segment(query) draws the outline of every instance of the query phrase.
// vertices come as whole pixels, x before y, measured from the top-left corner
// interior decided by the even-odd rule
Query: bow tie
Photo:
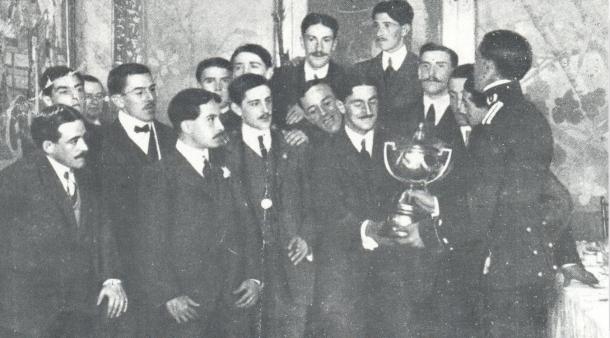
[[[146,133],[150,132],[150,128],[148,124],[142,127],[136,126],[134,127],[134,131],[137,133],[143,132]]]

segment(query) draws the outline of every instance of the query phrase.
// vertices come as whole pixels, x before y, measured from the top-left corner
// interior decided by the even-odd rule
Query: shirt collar
[[[435,125],[437,125],[440,121],[450,105],[450,97],[448,94],[440,97],[434,98],[429,97],[428,95],[424,94],[423,98],[424,108],[424,115],[427,114],[429,108],[431,104],[434,104],[435,110]]]
[[[382,66],[385,71],[388,65],[388,61],[391,57],[392,63],[392,68],[395,70],[399,70],[403,63],[407,55],[408,51],[406,45],[403,45],[402,47],[392,53],[385,51],[382,52]]]
[[[208,159],[209,162],[209,151],[207,148],[203,149],[196,148],[187,144],[180,139],[178,139],[175,146],[178,152],[180,152],[184,157],[199,174],[203,177],[204,160]]]
[[[319,79],[323,79],[327,76],[329,68],[329,63],[328,63],[322,67],[317,69],[314,69],[306,60],[304,63],[304,67],[305,81],[309,81],[313,80],[317,77]]]
[[[134,133],[134,129],[137,125],[137,127],[142,127],[149,124],[150,128],[154,128],[154,123],[151,121],[148,122],[142,121],[126,113],[122,110],[121,109],[118,113],[118,117],[119,121],[127,132],[130,133]]]
[[[230,109],[230,105],[228,105],[223,108],[221,108],[221,114],[227,113]]]
[[[63,184],[61,184],[65,187],[68,183],[66,180],[65,176],[64,176],[66,172],[69,172],[70,178],[70,179],[74,180],[74,176],[73,169],[61,163],[60,163],[48,155],[46,156],[50,163],[52,168]]]
[[[484,87],[483,92],[484,93],[493,88],[513,81],[506,79],[500,79],[502,80],[497,80],[491,83]]]
[[[372,152],[374,135],[374,128],[363,135],[355,131],[346,125],[345,127],[345,131],[348,137],[352,144],[359,153],[361,150],[361,145],[363,138],[365,141],[365,147],[367,152],[372,156]]]
[[[267,151],[271,150],[272,142],[271,133],[270,129],[260,130],[250,126],[246,123],[242,123],[242,139],[246,145],[250,148],[257,154],[262,157],[261,151],[258,139],[259,136],[263,136],[263,143]]]

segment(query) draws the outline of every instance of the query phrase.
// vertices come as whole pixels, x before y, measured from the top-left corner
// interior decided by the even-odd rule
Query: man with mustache
[[[295,64],[286,65],[275,70],[272,80],[272,87],[274,102],[274,122],[281,126],[294,125],[303,119],[303,111],[298,104],[299,97],[306,82],[316,79],[325,79],[335,91],[344,81],[345,73],[342,67],[331,60],[331,56],[337,45],[337,37],[339,26],[336,19],[325,14],[309,13],[301,22],[301,42],[306,54],[304,60]]]
[[[136,321],[143,321],[142,315],[140,290],[133,280],[134,263],[133,258],[133,243],[139,235],[133,231],[137,221],[136,207],[137,197],[137,188],[142,169],[146,165],[158,161],[175,146],[176,137],[172,129],[155,120],[156,106],[156,86],[150,71],[144,64],[128,63],[117,66],[110,71],[108,78],[108,89],[113,103],[119,110],[117,119],[104,130],[101,152],[99,157],[102,197],[107,204],[118,240],[119,256],[126,268],[125,285],[133,300],[129,319],[132,323],[127,323],[125,329],[133,329],[137,326],[145,330],[149,325],[145,323],[133,323]],[[121,334],[127,336],[132,336],[136,334],[132,331]]]
[[[379,2],[373,9],[372,16],[375,34],[375,43],[383,51],[373,58],[356,64],[355,70],[374,80],[378,85],[379,99],[381,104],[380,109],[380,123],[386,124],[390,126],[405,118],[408,112],[405,107],[411,106],[421,95],[422,90],[417,75],[419,57],[407,49],[404,39],[411,29],[414,14],[411,6],[407,1],[399,0],[392,0]]]
[[[261,319],[256,324],[261,325],[259,333],[264,337],[304,337],[307,313],[312,300],[314,275],[313,266],[314,253],[312,249],[314,226],[306,207],[308,195],[307,168],[307,145],[290,146],[280,133],[271,129],[272,113],[272,96],[269,84],[263,76],[252,74],[245,74],[234,79],[229,87],[232,109],[242,117],[242,128],[233,136],[227,161],[238,181],[243,182],[249,217],[255,219],[256,235],[246,239],[260,245],[264,284]]]
[[[120,317],[127,309],[127,298],[122,286],[118,256],[108,216],[92,186],[92,175],[86,168],[88,147],[85,140],[86,130],[79,112],[71,107],[59,104],[50,106],[35,114],[32,121],[31,133],[37,149],[6,168],[0,174],[0,219],[4,242],[0,259],[0,335],[4,337],[96,337],[101,311],[109,318]],[[107,300],[105,309],[95,308]]]
[[[144,169],[138,196],[138,236],[135,246],[138,273],[148,306],[163,315],[157,318],[163,331],[157,332],[160,337],[250,337],[244,311],[239,310],[256,304],[261,289],[258,260],[249,259],[259,253],[253,241],[245,241],[255,235],[255,228],[248,218],[239,217],[246,201],[241,183],[229,174],[235,170],[226,166],[225,149],[221,148],[227,140],[220,118],[220,104],[222,100],[218,95],[201,89],[184,89],[173,97],[168,106],[168,116],[179,136],[174,149],[167,152],[161,160]],[[247,276],[236,287],[227,282],[231,269],[226,268],[248,258],[243,274]],[[232,292],[237,295],[229,303],[227,295]],[[250,253],[242,248],[254,249]]]

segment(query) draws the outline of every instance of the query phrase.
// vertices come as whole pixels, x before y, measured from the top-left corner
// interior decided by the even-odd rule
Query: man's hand
[[[294,129],[287,131],[283,131],[283,134],[286,141],[289,145],[293,146],[297,146],[301,144],[307,143],[309,140],[308,136],[302,131],[298,129]]]
[[[107,318],[117,318],[123,313],[127,311],[128,305],[128,300],[125,292],[120,283],[110,283],[103,286],[99,294],[97,301],[97,306],[101,305],[105,297],[108,299],[107,304]]]
[[[300,105],[299,104],[295,104],[289,108],[286,118],[286,123],[289,125],[295,124],[301,121],[304,117],[304,112]]]
[[[288,251],[288,256],[293,264],[295,266],[299,264],[309,253],[309,247],[306,241],[302,239],[302,238],[298,236],[294,236],[290,241],[287,247]]]
[[[177,323],[185,323],[192,319],[196,318],[198,314],[195,308],[201,306],[194,301],[188,296],[180,296],[170,300],[166,302],[166,308],[170,315],[175,319]]]
[[[573,278],[574,279],[579,281],[592,287],[594,287],[599,284],[599,280],[590,272],[585,269],[582,265],[578,264],[572,264],[574,265],[569,265],[561,267],[561,270],[564,277],[564,286],[568,286]]]
[[[248,308],[256,303],[260,294],[261,289],[261,285],[251,278],[241,283],[241,284],[237,289],[232,292],[235,296],[236,295],[243,293],[240,297],[234,304],[239,308]]]
[[[405,228],[408,232],[408,237],[398,238],[394,239],[396,243],[416,248],[424,248],[425,246],[420,236],[419,231],[420,222],[415,222],[417,223],[412,223]]]
[[[435,209],[435,197],[428,192],[423,190],[409,190],[408,193],[414,203],[418,206],[423,209],[430,214],[434,213]]]
[[[385,223],[386,222],[378,222],[369,220],[366,227],[365,231],[365,235],[373,240],[380,246],[392,246],[396,244],[391,238],[384,237],[379,234]]]

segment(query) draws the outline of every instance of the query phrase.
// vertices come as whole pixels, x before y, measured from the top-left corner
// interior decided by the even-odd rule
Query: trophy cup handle
[[[441,168],[438,173],[433,179],[426,183],[428,184],[432,183],[444,176],[451,162],[452,154],[452,149],[448,148],[443,148],[439,150],[439,155],[442,155],[447,154],[447,158],[445,162]]]
[[[392,167],[389,163],[388,156],[388,148],[391,148],[391,150],[396,151],[397,147],[395,142],[394,142],[389,141],[384,143],[383,151],[384,157],[384,162],[387,172],[395,179],[401,182],[405,183],[409,183],[410,182],[402,178],[394,173]]]

